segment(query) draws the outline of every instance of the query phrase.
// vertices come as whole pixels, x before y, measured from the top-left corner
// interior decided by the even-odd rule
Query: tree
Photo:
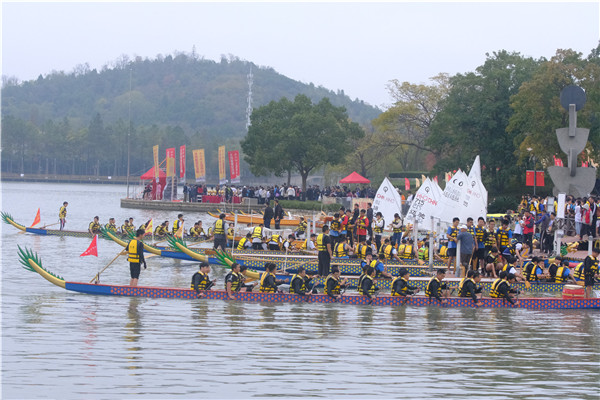
[[[562,89],[568,85],[574,84],[582,87],[586,92],[587,101],[584,108],[577,113],[578,127],[591,129],[587,149],[591,157],[600,155],[600,44],[587,58],[583,58],[581,53],[570,50],[558,50],[555,56],[542,64],[530,81],[523,83],[518,92],[512,99],[510,104],[514,112],[510,119],[507,131],[515,136],[515,152],[521,162],[531,154],[527,149],[546,165],[553,165],[552,158],[553,154],[564,159],[566,166],[566,155],[561,151],[555,132],[556,128],[568,127],[568,112],[560,104],[559,96]]]
[[[431,134],[425,142],[440,155],[435,169],[440,172],[461,168],[465,168],[471,164],[476,155],[481,155],[481,161],[487,172],[484,176],[484,181],[495,192],[502,191],[507,183],[520,176],[514,153],[514,134],[505,132],[512,113],[510,106],[510,98],[518,92],[520,86],[532,77],[538,66],[538,61],[502,50],[487,56],[485,63],[473,72],[465,74],[458,74],[450,79],[451,88],[440,112],[436,115],[431,127]]]
[[[333,165],[343,162],[346,156],[351,150],[351,140],[365,136],[362,128],[356,123],[350,121],[344,107],[334,107],[326,97],[314,105],[306,95],[297,95],[293,102],[284,97],[278,102],[273,101],[266,105],[254,110],[251,116],[251,125],[246,136],[241,142],[241,146],[251,170],[255,175],[263,175],[270,172],[280,176],[291,168],[298,171],[302,178],[302,190],[306,192],[306,181],[311,171],[326,164]]]

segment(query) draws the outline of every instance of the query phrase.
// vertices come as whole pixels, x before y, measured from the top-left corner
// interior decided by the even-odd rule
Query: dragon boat
[[[263,215],[257,214],[239,214],[225,213],[225,220],[229,222],[235,222],[237,216],[237,224],[243,224],[258,225],[264,223]],[[300,220],[301,219],[287,216],[280,220],[280,227],[296,227],[300,224]],[[317,227],[322,227],[324,221],[328,219],[331,220],[331,217],[321,217],[321,219],[315,222]],[[207,213],[214,218],[219,218],[219,214],[210,212]],[[271,221],[271,226],[275,225],[274,218]],[[304,218],[307,220],[310,218],[306,217]]]
[[[192,289],[182,288],[112,285],[76,282],[70,282],[44,268],[36,253],[19,248],[20,261],[25,269],[37,273],[53,284],[64,289],[87,294],[121,296],[157,298],[169,298],[198,299],[198,294]],[[338,302],[342,304],[389,306],[439,306],[436,302],[424,296],[395,297],[387,295],[380,295],[372,299],[359,295],[343,295],[337,300],[323,294],[315,294],[308,296],[284,293],[238,292],[234,294],[236,301],[282,303],[298,303],[302,302],[321,303],[329,303]],[[484,297],[478,303],[478,307],[495,308],[555,309],[600,309],[600,298],[556,298],[552,297],[534,298],[521,298],[518,305],[513,305],[502,299]],[[450,297],[442,307],[476,307],[471,298]],[[203,299],[228,300],[227,293],[222,290],[211,290],[202,292]]]

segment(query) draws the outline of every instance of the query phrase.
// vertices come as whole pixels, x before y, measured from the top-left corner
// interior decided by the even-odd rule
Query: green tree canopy
[[[262,175],[271,172],[280,177],[285,171],[296,170],[301,175],[303,192],[305,192],[307,178],[311,171],[326,164],[333,165],[343,162],[347,154],[352,150],[351,141],[365,135],[362,128],[356,123],[350,121],[344,107],[334,107],[326,97],[314,105],[306,95],[297,95],[293,102],[284,97],[278,102],[273,101],[266,105],[254,110],[251,116],[251,124],[246,137],[241,141],[241,146],[251,170],[255,175]]]

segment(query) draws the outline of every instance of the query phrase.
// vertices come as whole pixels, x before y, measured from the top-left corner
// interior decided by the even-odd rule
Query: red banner
[[[32,227],[40,223],[41,219],[40,214],[40,208],[38,208],[37,213],[31,226]]]
[[[408,190],[406,191],[410,190],[410,182],[408,178],[405,178],[405,190]]]
[[[174,177],[175,175],[175,148],[170,148],[166,149],[166,155],[167,173],[167,177]]]
[[[80,256],[80,257],[93,255],[94,256],[98,257],[97,248],[97,239],[98,235],[95,235],[92,241],[87,250],[83,252]]]
[[[185,180],[186,166],[186,147],[187,146],[184,145],[180,146],[180,178],[183,182]]]
[[[545,176],[544,171],[535,171],[535,181],[534,178],[534,171],[532,170],[527,170],[526,173],[526,186],[545,186],[544,178]]]
[[[239,151],[228,151],[229,164],[230,174],[231,183],[240,183],[240,168],[239,155]]]

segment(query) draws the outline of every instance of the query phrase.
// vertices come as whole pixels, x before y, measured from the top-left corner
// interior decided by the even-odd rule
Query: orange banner
[[[167,177],[174,177],[175,175],[175,148],[166,149]]]
[[[193,150],[193,157],[195,173],[195,179],[198,183],[202,182],[206,182],[205,159],[204,149]]]
[[[220,146],[218,149],[218,153],[219,173],[219,184],[221,185],[226,183],[227,182],[226,177],[226,169],[225,150],[225,146]]]
[[[156,182],[158,182],[159,174],[159,147],[160,146],[157,145],[153,146],[153,150],[154,170],[154,177]]]

